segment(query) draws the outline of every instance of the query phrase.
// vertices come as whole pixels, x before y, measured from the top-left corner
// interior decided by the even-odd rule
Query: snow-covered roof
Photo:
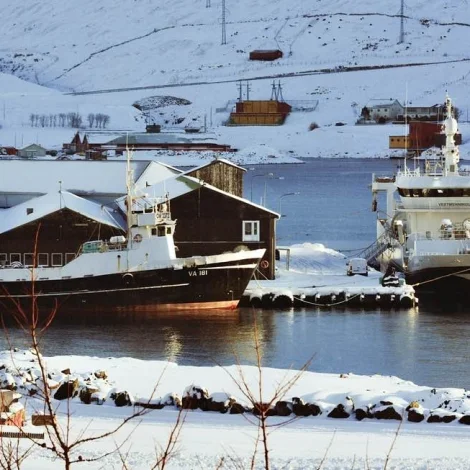
[[[192,168],[184,172],[185,174],[192,173],[199,170],[207,167],[215,163],[216,162],[221,162],[233,167],[237,168],[246,172],[246,168],[244,168],[226,159],[221,158],[217,158],[213,160],[212,160],[194,168]]]
[[[170,199],[171,200],[188,193],[203,186],[209,189],[225,195],[229,197],[245,203],[246,204],[257,208],[279,217],[279,214],[264,207],[253,203],[243,198],[239,197],[208,184],[203,181],[185,174],[180,174],[146,187],[142,186],[140,190],[150,197],[159,197],[168,194]],[[121,197],[116,199],[116,202],[123,211],[125,210],[124,202],[125,198]]]
[[[130,134],[116,138],[106,143],[108,145],[127,144],[132,147],[133,144],[149,144],[172,143],[192,143],[196,141],[201,142],[212,142],[216,140],[212,137],[209,137],[205,134],[197,135],[199,134],[190,134],[190,138],[186,133],[140,133],[138,134]]]
[[[32,199],[28,201],[7,209],[0,209],[0,233],[4,233],[23,225],[39,219],[65,208],[69,209],[97,222],[119,229],[125,230],[126,224],[122,216],[118,211],[72,194],[66,191],[56,191]]]
[[[396,99],[392,99],[386,100],[388,99],[370,99],[367,104],[368,107],[388,107],[392,105],[397,104],[403,107]]]
[[[66,190],[78,195],[108,194],[118,196],[126,193],[126,162],[124,158],[118,161],[64,160],[29,160],[15,159],[1,160],[0,165],[0,193],[18,194],[20,193],[45,194],[56,189]],[[133,160],[132,164],[136,186],[151,184],[173,175],[177,172],[171,167],[154,162]]]
[[[138,187],[145,187],[152,184],[156,184],[157,182],[162,181],[171,177],[182,173],[182,171],[175,168],[169,165],[164,164],[157,162],[150,162],[138,178],[135,178],[135,185]]]

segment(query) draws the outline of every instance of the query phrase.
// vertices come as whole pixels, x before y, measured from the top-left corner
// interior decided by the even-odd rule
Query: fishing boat
[[[177,222],[171,218],[169,195],[154,197],[135,193],[129,157],[127,171],[127,193],[123,199],[127,221],[127,234],[114,236],[106,240],[94,240],[85,242],[75,257],[64,265],[55,267],[43,266],[26,267],[20,264],[0,265],[0,303],[5,308],[16,308],[35,300],[39,306],[57,307],[61,309],[98,310],[147,311],[190,309],[236,308],[243,293],[266,250],[262,249],[223,253],[215,255],[178,258],[173,237]]]
[[[408,283],[423,291],[460,294],[468,290],[470,278],[470,171],[459,167],[459,149],[455,142],[455,136],[458,132],[458,125],[453,113],[451,98],[446,95],[446,117],[442,126],[442,132],[445,136],[445,143],[437,160],[413,161],[413,169],[405,159],[404,167],[391,177],[373,176],[372,186],[373,202],[373,210],[377,210],[378,193],[385,192],[386,204],[385,212],[378,211],[377,228],[377,242],[367,258],[377,260],[383,271],[390,265],[404,272]]]

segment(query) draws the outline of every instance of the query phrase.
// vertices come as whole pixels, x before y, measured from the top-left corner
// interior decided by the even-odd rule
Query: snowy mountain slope
[[[1,31],[0,70],[59,91],[84,91],[156,87],[95,95],[65,96],[44,89],[45,97],[32,99],[27,84],[24,99],[6,94],[0,74],[0,97],[6,109],[1,123],[0,144],[12,143],[13,132],[28,136],[21,140],[33,140],[38,130],[28,126],[29,115],[39,109],[44,113],[68,112],[72,106],[82,114],[104,112],[111,115],[110,127],[117,129],[144,130],[144,120],[131,105],[137,100],[155,95],[170,95],[190,100],[192,105],[158,108],[156,122],[169,127],[180,118],[180,127],[209,125],[222,141],[241,149],[256,144],[270,145],[282,152],[303,156],[384,156],[388,154],[388,134],[403,134],[404,129],[375,128],[367,130],[334,128],[336,122],[354,123],[362,106],[374,98],[407,100],[416,105],[429,105],[443,101],[447,89],[466,118],[469,105],[467,89],[470,66],[467,42],[470,25],[461,19],[470,18],[468,1],[406,1],[404,28],[406,40],[400,44],[400,2],[379,2],[368,0],[355,3],[339,0],[309,2],[278,0],[227,2],[226,44],[221,44],[221,1],[184,0],[168,3],[146,0],[61,2],[57,0],[30,0],[27,5],[1,1],[4,22],[10,26]],[[319,100],[314,112],[292,113],[284,126],[277,128],[228,128],[222,126],[230,110],[226,103],[238,97],[237,80],[250,78],[250,99],[270,99],[273,77],[280,77],[285,100]],[[285,57],[273,62],[248,61],[251,49],[281,48]],[[350,67],[388,67],[400,64],[427,64],[431,65],[345,72]],[[47,145],[57,145],[55,134],[48,128],[41,139]],[[60,142],[71,139],[72,130],[60,130]],[[321,126],[321,131],[309,132],[308,127],[314,121]],[[317,74],[326,68],[336,73]],[[461,150],[464,157],[468,153],[465,144]],[[224,107],[227,112],[217,113],[215,109]]]
[[[219,79],[237,76],[246,76],[284,71],[294,71],[354,64],[362,65],[441,60],[446,54],[448,58],[468,57],[464,38],[470,30],[470,24],[455,24],[468,17],[470,8],[467,2],[448,1],[444,2],[407,2],[405,27],[406,42],[397,46],[400,27],[399,3],[365,1],[353,3],[339,0],[310,2],[280,0],[252,2],[247,0],[233,4],[227,2],[227,44],[221,45],[221,1],[212,1],[209,9],[202,1],[181,0],[169,3],[141,0],[114,2],[107,0],[96,2],[89,0],[73,4],[52,0],[44,1],[32,0],[26,5],[8,3],[3,9],[5,22],[11,26],[1,31],[3,70],[13,71],[24,78],[57,87],[79,90],[171,83],[182,83],[201,78]],[[283,60],[272,64],[251,64],[246,60],[250,49],[280,47],[286,56]]]

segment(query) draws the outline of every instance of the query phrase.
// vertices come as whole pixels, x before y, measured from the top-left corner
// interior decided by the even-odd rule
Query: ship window
[[[171,227],[167,227],[166,232],[168,235],[171,235]]]
[[[158,226],[158,236],[161,237],[165,235],[165,227],[163,226]]]
[[[63,257],[62,253],[52,253],[52,257],[51,264],[53,266],[62,266],[63,262]]]
[[[26,214],[29,215],[33,213],[34,209],[32,208],[27,208],[26,210]]]
[[[157,230],[156,228],[152,228],[151,231],[151,235],[153,236],[157,236]]]
[[[7,254],[5,253],[0,253],[0,266],[5,266],[7,263]]]
[[[464,189],[463,190],[463,195],[467,197],[469,197],[470,195],[470,188],[466,188]]]
[[[242,240],[245,241],[259,241],[260,239],[259,221],[243,221],[243,227]]]

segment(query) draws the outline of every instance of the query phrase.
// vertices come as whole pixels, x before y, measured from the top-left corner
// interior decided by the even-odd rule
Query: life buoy
[[[133,237],[133,241],[136,243],[140,243],[142,240],[142,236],[141,234],[137,234]]]
[[[260,267],[263,269],[267,269],[269,266],[269,262],[266,260],[262,260],[260,263]]]
[[[130,273],[125,273],[122,277],[122,279],[125,285],[129,286],[129,285],[133,284],[134,280],[133,275]]]

